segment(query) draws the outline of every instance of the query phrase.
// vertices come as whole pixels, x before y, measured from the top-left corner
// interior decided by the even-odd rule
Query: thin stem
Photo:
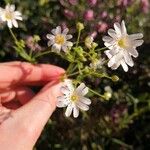
[[[33,57],[36,58],[37,58],[47,54],[52,53],[52,51],[44,51],[46,52],[38,53],[38,54]]]
[[[13,38],[16,43],[18,41],[16,37],[11,28],[9,28],[9,31]]]
[[[79,72],[81,71],[81,72],[85,70],[83,68],[82,70],[75,72],[71,74],[68,74],[67,77],[70,77],[81,73]]]
[[[91,74],[101,78],[105,77],[109,79],[113,79],[105,74],[101,74],[94,72],[92,73]]]
[[[108,49],[108,47],[105,47],[97,49],[94,51],[102,51]]]
[[[78,46],[80,38],[81,32],[81,30],[79,30],[78,33],[77,41],[76,44],[76,48]]]
[[[89,92],[90,91],[96,95],[104,99],[105,99],[105,97],[97,92],[88,87],[89,88]]]

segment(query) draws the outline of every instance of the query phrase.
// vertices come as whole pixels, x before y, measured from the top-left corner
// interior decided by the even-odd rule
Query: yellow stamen
[[[6,12],[5,14],[5,18],[9,20],[13,19],[12,18],[12,14],[10,12]]]
[[[78,100],[78,96],[76,95],[72,95],[71,98],[72,101],[77,101]]]
[[[126,38],[120,38],[122,39],[118,40],[118,45],[122,48],[126,48],[127,47],[127,43]]]
[[[60,44],[60,45],[64,44],[65,40],[64,36],[59,34],[57,35],[56,35],[55,39],[55,43]]]

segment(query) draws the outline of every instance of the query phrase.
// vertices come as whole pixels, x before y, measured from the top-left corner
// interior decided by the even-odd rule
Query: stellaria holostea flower
[[[72,80],[66,79],[65,78],[64,85],[61,89],[61,91],[63,94],[63,96],[58,97],[57,102],[57,107],[67,107],[65,114],[68,118],[70,116],[73,111],[73,115],[76,119],[79,115],[79,109],[84,110],[82,111],[86,111],[89,110],[89,106],[87,106],[91,104],[91,100],[85,97],[85,96],[88,92],[88,87],[86,87],[84,83],[81,83],[76,89],[73,85]]]
[[[15,5],[13,5],[7,4],[5,7],[5,9],[1,8],[0,9],[0,18],[2,22],[7,22],[8,27],[11,28],[14,26],[14,27],[18,28],[18,24],[16,20],[18,20],[22,21],[22,15],[19,11],[15,11]]]
[[[66,34],[70,31],[68,30],[70,29],[66,28],[62,31],[61,32],[61,27],[59,26],[57,27],[55,28],[57,29],[52,29],[52,34],[47,34],[47,36],[45,36],[49,39],[48,44],[48,46],[52,46],[52,51],[60,52],[61,50],[61,49],[65,52],[73,46],[73,43],[69,41],[68,40],[72,38],[72,35],[70,34]]]
[[[112,69],[116,69],[121,65],[126,73],[128,70],[128,65],[132,67],[134,64],[131,56],[136,57],[134,58],[138,57],[138,53],[136,49],[138,46],[142,45],[143,41],[143,40],[140,39],[144,36],[142,35],[144,34],[140,33],[128,35],[126,29],[126,27],[124,21],[122,21],[121,26],[119,23],[115,23],[114,25],[114,29],[110,29],[109,28],[108,33],[110,36],[105,36],[103,37],[104,45],[110,50],[106,50],[105,53],[109,59],[110,59],[108,63],[108,67],[111,67]]]

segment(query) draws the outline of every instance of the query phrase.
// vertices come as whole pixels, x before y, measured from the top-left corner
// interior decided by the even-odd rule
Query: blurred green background
[[[150,69],[150,2],[147,0],[23,0],[0,0],[0,6],[4,7],[6,3],[15,4],[18,10],[22,11],[24,21],[19,23],[20,29],[13,29],[17,36],[25,40],[27,45],[27,50],[31,48],[36,48],[41,50],[45,48],[47,44],[47,41],[45,35],[51,31],[51,29],[59,25],[63,28],[68,27],[73,35],[75,34],[75,24],[79,21],[84,23],[85,27],[83,38],[88,34],[94,34],[96,43],[97,41],[102,47],[103,45],[101,38],[106,33],[107,29],[111,27],[115,21],[120,21],[124,18],[129,33],[133,33],[142,32],[144,35],[144,39],[145,43],[138,49],[139,53],[139,57],[135,61],[135,66],[126,73],[119,69],[116,71],[107,70],[109,74],[116,74],[120,77],[120,81],[116,83],[112,83],[110,80],[92,79],[86,79],[89,86],[100,91],[106,90],[111,88],[112,92],[112,98],[106,102],[102,102],[96,97],[92,97],[92,105],[89,111],[80,114],[79,118],[75,119],[71,118],[65,118],[60,108],[56,110],[47,124],[35,147],[35,150],[63,149],[64,150],[109,150],[150,150]],[[8,30],[5,26],[0,25],[0,62],[19,60],[23,60],[17,56],[12,46],[13,42]],[[39,60],[39,63],[51,63],[66,68],[66,63],[57,56],[50,55],[44,57]],[[37,36],[35,35],[39,35],[41,39],[38,44],[39,45],[34,46],[30,44],[30,38]]]

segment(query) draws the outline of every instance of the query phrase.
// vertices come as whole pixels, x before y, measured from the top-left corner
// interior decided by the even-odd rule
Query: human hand
[[[62,74],[64,74],[64,70],[58,67],[51,65],[33,65],[29,63],[21,62],[11,62],[7,63],[0,63],[0,98],[1,102],[0,111],[0,149],[5,150],[31,150],[36,142],[41,133],[42,130],[52,113],[55,109],[56,105],[56,97],[60,94],[58,90],[62,83],[59,83],[59,79]],[[36,96],[33,92],[29,87],[31,85],[41,85],[48,83]]]

